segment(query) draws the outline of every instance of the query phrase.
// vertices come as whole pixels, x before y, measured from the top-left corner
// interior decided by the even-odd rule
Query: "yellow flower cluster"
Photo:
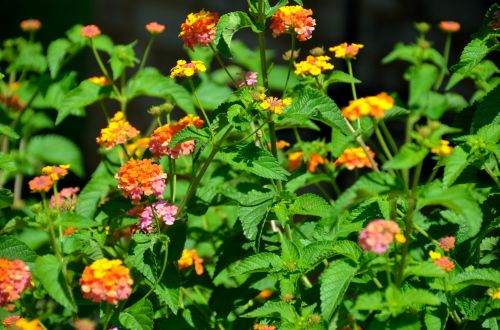
[[[62,164],[64,165],[55,166],[57,165],[50,166],[46,166],[42,168],[42,173],[47,176],[50,177],[53,182],[57,181],[61,178],[67,175],[68,173],[67,169],[71,168],[70,167],[70,164]]]
[[[99,146],[105,146],[105,148],[109,150],[118,144],[123,144],[137,136],[140,132],[129,123],[125,118],[123,112],[119,111],[111,119],[107,127],[101,130],[101,135],[95,139]]]
[[[261,94],[260,93],[259,98],[262,102],[261,101],[260,105],[264,110],[272,112],[278,115],[282,113],[283,109],[292,103],[292,102],[291,98],[286,98],[282,99],[282,100],[275,97],[268,97],[267,98],[265,94]]]
[[[384,92],[374,96],[366,97],[351,101],[348,106],[343,108],[342,112],[345,117],[352,121],[356,120],[361,117],[366,116],[371,116],[375,118],[384,118],[384,112],[392,108],[394,104],[394,99],[390,96]]]
[[[199,61],[195,60],[191,62],[188,62],[184,60],[178,60],[176,66],[171,69],[170,72],[170,76],[171,78],[180,77],[190,77],[199,72],[204,72],[206,71],[206,67],[202,61]]]
[[[431,151],[432,153],[442,157],[448,156],[452,151],[453,149],[454,148],[449,145],[449,141],[445,140],[441,140],[440,142],[440,146],[432,148],[431,147]]]
[[[327,56],[316,56],[308,55],[306,60],[296,63],[295,64],[295,69],[294,73],[297,75],[301,74],[306,75],[318,76],[320,74],[325,71],[331,70],[335,67],[329,62],[331,57]]]
[[[364,45],[360,44],[354,44],[356,43],[349,44],[344,42],[345,43],[332,47],[329,48],[329,51],[335,53],[335,57],[338,58],[348,59],[353,58],[357,55],[360,49],[364,47]]]

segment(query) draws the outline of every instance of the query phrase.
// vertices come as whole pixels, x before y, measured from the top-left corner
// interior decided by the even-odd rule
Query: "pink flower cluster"
[[[77,187],[67,187],[69,188],[64,188],[60,191],[58,193],[57,198],[58,196],[57,201],[58,208],[65,210],[69,210],[76,204],[77,200],[77,193],[81,190]],[[51,196],[49,208],[55,208],[56,206],[56,200],[54,196]]]
[[[367,226],[361,233],[359,239],[359,245],[366,251],[372,251],[379,255],[383,253],[387,250],[389,246],[394,240],[396,235],[400,235],[401,231],[398,224],[392,220],[388,220],[378,219],[370,222]]]
[[[155,215],[158,219],[158,221],[163,221],[167,225],[173,225],[175,220],[175,216],[177,212],[177,208],[175,205],[171,205],[165,201],[160,201],[162,202],[157,202],[152,205],[145,208],[139,214],[139,226],[141,230],[145,233],[150,233],[155,231]]]
[[[257,79],[257,72],[245,72],[242,80],[238,82],[238,87],[242,87],[246,86],[251,87],[257,84],[258,80]]]
[[[442,238],[441,238],[439,242],[439,248],[440,246],[443,250],[447,252],[451,250],[455,247],[455,237],[451,236],[447,236]]]
[[[16,259],[11,261],[5,258],[0,258],[0,306],[4,306],[19,299],[22,292],[31,286],[31,274],[27,265],[23,261]]]

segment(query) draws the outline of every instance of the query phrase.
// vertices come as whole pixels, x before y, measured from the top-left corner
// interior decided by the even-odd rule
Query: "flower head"
[[[5,317],[2,322],[2,325],[8,327],[6,326],[14,325],[16,321],[17,321],[22,318],[18,315],[11,315],[6,317]]]
[[[202,10],[200,12],[194,13],[190,13],[187,17],[184,23],[181,24],[181,31],[179,36],[183,41],[186,47],[193,49],[193,47],[197,45],[206,46],[215,39],[215,31],[219,18],[218,13]]]
[[[192,267],[194,264],[195,271],[197,275],[201,275],[204,273],[203,260],[203,259],[199,257],[195,249],[188,250],[184,249],[181,257],[178,261],[178,266],[180,271],[181,270],[186,269]]]
[[[95,328],[95,324],[92,320],[86,319],[78,319],[74,324],[74,328],[77,330],[94,330]]]
[[[99,146],[104,146],[108,150],[119,144],[123,144],[137,136],[140,132],[129,123],[125,118],[125,117],[122,111],[116,112],[109,122],[107,127],[101,130],[101,135],[95,139]]]
[[[311,17],[313,13],[311,9],[304,9],[303,7],[296,5],[298,6],[284,6],[278,9],[278,10],[272,17],[272,22],[270,26],[274,37],[280,36],[281,34],[294,32],[298,41],[305,41],[311,38],[316,24],[315,20]]]
[[[126,150],[128,155],[133,155],[140,158],[148,147],[151,138],[145,137],[144,138],[140,138],[131,143],[126,145]]]
[[[460,23],[453,21],[441,21],[439,24],[439,28],[443,31],[449,33],[454,33],[459,31],[461,26],[460,27]]]
[[[86,79],[94,84],[101,86],[107,86],[111,84],[107,79],[105,76],[94,76]]]
[[[147,23],[145,27],[148,32],[152,35],[154,36],[155,35],[161,34],[165,29],[165,25],[160,24],[154,21],[154,22]]]
[[[243,78],[242,80],[238,82],[238,87],[245,87],[243,86],[251,87],[257,84],[258,80],[257,79],[257,72],[246,72],[243,74]]]
[[[313,153],[310,157],[307,162],[307,168],[310,173],[314,173],[316,171],[316,167],[321,164],[325,164],[328,163],[328,160],[324,158],[319,154],[317,153]]]
[[[440,247],[445,251],[447,252],[451,250],[455,247],[455,237],[453,236],[447,236],[442,238],[441,238],[439,242],[439,247]]]
[[[323,72],[328,71],[333,69],[335,67],[329,62],[331,57],[327,56],[316,56],[308,55],[306,60],[293,64],[295,65],[295,69],[294,73],[297,75],[308,75],[317,76]]]
[[[89,299],[98,303],[105,301],[110,304],[116,305],[119,300],[123,300],[128,298],[132,291],[131,287],[133,281],[129,274],[130,270],[126,267],[122,265],[122,261],[118,259],[110,260],[104,258],[94,261],[90,266],[86,266],[80,279],[80,284],[82,293],[85,299]]]
[[[441,253],[440,253],[436,251],[429,251],[429,257],[434,260],[440,259],[442,257]]]
[[[451,271],[455,266],[454,262],[447,257],[442,257],[437,259],[436,260],[435,258],[434,263],[442,269],[448,272],[452,272]]]
[[[257,323],[253,325],[253,330],[275,330],[277,329],[276,326],[265,324],[261,324]]]
[[[356,56],[361,48],[362,49],[365,45],[355,43],[349,44],[345,42],[343,43],[329,48],[329,51],[335,53],[335,58],[350,59],[356,57]]]
[[[289,62],[292,55],[291,50],[289,50],[282,54],[283,61],[284,60]],[[293,58],[296,59],[297,59],[300,53],[300,49],[293,51]]]
[[[273,112],[274,113],[278,115],[282,113],[284,108],[291,104],[292,102],[291,98],[286,98],[282,100],[275,97],[271,97],[264,98],[260,104],[261,108],[267,111]]]
[[[157,198],[162,198],[165,187],[165,180],[167,176],[162,170],[161,166],[153,163],[152,159],[136,160],[132,158],[120,168],[119,172],[115,177],[118,181],[118,189],[120,189],[125,197],[132,199],[133,202],[137,204],[140,200],[142,196],[149,196],[153,195]]]
[[[371,96],[362,98],[355,100],[350,101],[349,106],[342,108],[342,114],[347,118],[352,121],[356,120],[364,116],[371,116],[375,118],[384,118],[384,112],[392,108],[394,104],[394,99],[390,96],[384,92],[375,96]]]
[[[273,291],[270,289],[265,289],[261,291],[256,297],[257,300],[261,300],[261,301],[269,299],[273,294]]]
[[[361,168],[366,167],[371,168],[372,166],[369,159],[361,146],[356,148],[348,148],[344,150],[344,151],[334,163],[333,166],[338,166],[344,164],[348,170],[353,170],[356,168]],[[369,147],[367,147],[369,153],[372,159],[374,158],[375,154],[371,151]]]
[[[385,252],[388,248],[391,243],[395,240],[395,235],[400,234],[400,230],[399,225],[395,222],[391,220],[384,220],[380,219],[378,220],[374,220],[369,223],[366,228],[364,228],[360,235],[359,239],[359,243],[362,248],[366,251],[372,251],[379,255]]]
[[[278,140],[276,143],[276,148],[280,150],[285,148],[290,147],[290,143],[284,140]]]
[[[19,299],[21,293],[31,286],[31,274],[27,265],[23,261],[16,259],[11,261],[5,258],[0,258],[0,306],[4,306]]]
[[[20,112],[24,110],[26,105],[25,104],[22,100],[21,100],[15,95],[6,96],[0,95],[0,103],[2,104],[12,112]]]
[[[298,152],[293,152],[288,155],[289,167],[289,171],[292,171],[298,168],[302,165],[304,154],[302,151],[296,151]]]
[[[164,201],[154,203],[152,206],[147,206],[139,215],[139,226],[142,231],[146,233],[150,233],[155,231],[155,217],[163,222],[167,225],[173,225],[175,220],[175,216],[177,212],[177,208],[175,205],[171,205]]]
[[[440,146],[431,148],[431,153],[435,154],[441,157],[445,157],[449,155],[452,152],[453,148],[454,147],[449,146],[449,141],[445,140],[441,140],[440,142]]]
[[[57,166],[55,165],[50,166],[46,166],[42,168],[42,173],[47,176],[48,176],[55,182],[64,177],[68,174],[68,171],[67,171],[70,167],[69,163]]]
[[[28,320],[24,318],[19,318],[14,324],[14,325],[13,329],[18,330],[41,330],[45,329],[41,327],[39,323],[41,322],[39,320],[35,320],[29,321]]]
[[[42,24],[41,24],[40,20],[36,19],[29,19],[21,21],[20,26],[22,30],[28,32],[32,32],[36,31],[40,29]]]
[[[91,39],[101,35],[101,32],[98,26],[94,25],[88,25],[81,28],[81,35],[82,37]]]
[[[70,210],[72,207],[76,205],[77,199],[77,193],[81,190],[77,187],[67,187],[69,188],[64,188],[59,191],[57,197],[58,195],[57,202],[57,207],[60,209],[66,210]],[[51,208],[55,208],[56,206],[56,200],[54,196],[51,196],[49,207]]]
[[[491,290],[493,291],[491,296],[492,296],[493,301],[494,300],[500,300],[500,288],[496,288],[496,291],[495,289]]]
[[[190,77],[199,72],[204,72],[206,71],[206,67],[202,61],[192,60],[194,61],[188,62],[184,60],[178,60],[176,66],[171,69],[170,72],[170,76],[171,78],[180,77]]]
[[[54,182],[51,178],[52,177],[48,176],[44,175],[45,176],[38,176],[29,181],[29,187],[32,192],[47,192],[51,189]]]

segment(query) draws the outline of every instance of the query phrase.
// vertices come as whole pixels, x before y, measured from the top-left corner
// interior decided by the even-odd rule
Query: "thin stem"
[[[214,56],[219,64],[224,70],[232,82],[235,87],[239,86],[238,85],[236,81],[233,77],[229,71],[227,67],[224,63],[218,52],[215,48],[212,43],[209,43],[209,46],[212,51],[214,54]]]
[[[483,162],[484,168],[488,175],[490,176],[497,186],[498,187],[500,188],[500,182],[498,178],[493,172],[487,164],[485,159],[482,156],[481,159]]]
[[[196,101],[206,121],[213,138],[214,134],[213,129],[212,129],[210,121],[199,98],[197,93],[192,79],[190,78],[188,78],[188,80],[190,87],[191,88]]]
[[[380,120],[378,123],[385,137],[388,142],[390,148],[393,154],[397,154],[398,152],[398,148],[392,135],[386,125],[384,121]]]
[[[422,228],[418,225],[414,223],[413,224],[412,223],[413,227],[414,228],[425,237],[431,241],[436,245],[439,246],[439,242],[433,238]]]
[[[378,126],[378,124],[374,119],[373,121],[373,125],[378,141],[381,146],[384,153],[389,160],[393,159],[393,157],[386,143]]]
[[[152,46],[153,42],[155,38],[155,35],[151,35],[144,53],[142,58],[140,64],[138,71],[139,72],[142,70],[145,64],[147,59],[149,56],[150,50]]]
[[[295,32],[293,32],[290,34],[291,38],[291,46],[289,63],[287,75],[282,95],[284,96],[286,92],[289,81],[290,76],[294,65],[294,57],[293,55],[295,50],[296,44],[296,36]]]
[[[105,320],[104,319],[103,329],[106,330],[108,329],[108,326],[111,316],[110,304],[108,303],[106,303]]]
[[[361,147],[366,155],[371,165],[372,169],[376,172],[380,172],[378,166],[369,152],[369,151],[361,135],[359,135],[346,117],[343,117],[346,124],[358,143]]]
[[[422,169],[423,165],[423,161],[419,163],[416,168],[414,174],[412,186],[412,193],[415,197],[416,193],[416,190],[419,182]]]
[[[175,159],[169,158],[169,177],[172,178],[168,181],[170,181],[170,193],[171,201],[174,205],[175,204],[176,190],[176,177],[177,179],[176,170]]]
[[[448,70],[447,68],[448,64],[449,57],[451,45],[451,33],[448,32],[446,36],[443,55],[444,59],[444,64],[442,69],[441,70],[440,75],[434,86],[434,89],[437,90],[439,89]]]
[[[107,69],[103,63],[92,39],[90,39],[90,43],[92,51],[96,60],[101,71],[105,77],[112,85],[113,90],[114,90],[117,95],[117,97],[121,98],[121,94],[118,88],[115,83],[112,79]],[[120,109],[123,110],[125,109]]]
[[[347,68],[348,68],[348,72],[351,78],[351,83],[350,81],[352,95],[354,100],[358,99],[357,98],[357,95],[354,81],[354,77],[352,68],[352,64],[350,58],[346,58]]]
[[[165,243],[165,254],[161,271],[160,270],[160,274],[156,282],[153,287],[150,288],[150,289],[142,299],[146,299],[157,287],[158,285],[161,281],[165,272],[168,262],[168,245],[169,241],[167,236],[166,238]],[[154,208],[152,207],[151,207],[152,209]]]

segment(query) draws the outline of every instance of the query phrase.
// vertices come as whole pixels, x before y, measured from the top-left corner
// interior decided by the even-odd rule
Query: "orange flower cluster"
[[[46,176],[50,177],[51,180],[55,182],[64,177],[68,174],[68,170],[70,167],[69,163],[57,166],[55,165],[50,166],[46,166],[42,168],[42,173]]]
[[[356,43],[349,44],[344,42],[345,43],[332,47],[329,48],[329,51],[335,53],[335,58],[350,59],[356,57],[360,49],[361,49],[365,46],[361,44],[354,44]]]
[[[455,237],[453,236],[447,236],[442,238],[441,238],[438,245],[445,251],[447,252],[451,250],[455,247]]]
[[[292,171],[298,168],[302,165],[304,154],[302,151],[296,151],[298,152],[293,152],[288,155],[289,167],[289,171]]]
[[[88,78],[88,81],[92,82],[94,84],[102,86],[107,86],[111,84],[107,79],[105,76],[95,76]]]
[[[317,167],[318,166],[322,164],[327,164],[328,162],[328,160],[324,158],[319,154],[317,153],[313,153],[307,162],[307,168],[310,173],[314,173]]]
[[[306,60],[293,64],[295,65],[295,69],[294,73],[297,75],[308,75],[317,76],[326,71],[332,70],[335,67],[329,62],[331,57],[327,56],[316,56],[308,55]]]
[[[280,150],[285,148],[290,147],[290,143],[284,140],[280,140],[276,142],[276,148]]]
[[[272,22],[270,26],[273,36],[276,37],[286,33],[295,33],[298,41],[305,41],[311,38],[316,24],[315,20],[311,16],[313,13],[311,9],[304,9],[303,7],[296,5],[298,6],[282,6],[272,17]]]
[[[0,95],[0,103],[5,107],[9,109],[9,111],[14,112],[19,112],[24,110],[25,109],[25,105],[23,101],[19,99],[16,95],[11,95],[6,97],[2,95]]]
[[[149,143],[149,148],[153,156],[160,158],[165,155],[167,155],[174,159],[178,158],[182,155],[187,156],[194,150],[195,142],[192,140],[183,142],[171,148],[168,147],[173,137],[181,130],[188,126],[193,126],[197,128],[201,128],[205,122],[200,117],[189,114],[181,119],[175,124],[167,124],[156,129],[151,136]]]
[[[394,104],[394,99],[386,93],[382,92],[375,96],[366,97],[355,100],[350,101],[349,105],[343,108],[342,111],[343,115],[350,120],[353,121],[364,116],[371,116],[375,118],[384,118],[384,112],[392,108]]]
[[[165,29],[165,25],[160,24],[156,22],[151,22],[147,24],[146,24],[145,28],[150,34],[154,36],[162,33]]]
[[[184,23],[181,24],[181,31],[179,36],[183,41],[185,46],[191,49],[196,45],[206,46],[214,40],[216,27],[220,16],[215,12],[201,10],[200,12],[194,13],[190,13],[187,17]]]
[[[101,130],[101,135],[96,138],[96,142],[100,147],[104,146],[108,150],[119,144],[123,144],[137,136],[140,132],[129,123],[125,118],[124,113],[120,111],[116,112],[109,122],[107,127]]]
[[[455,266],[454,262],[447,257],[445,255],[443,258],[439,252],[431,251],[430,250],[429,255],[434,261],[434,263],[442,269],[448,272],[452,272],[451,271]]]
[[[138,160],[130,159],[127,164],[123,165],[115,177],[118,181],[118,189],[120,189],[125,197],[130,198],[136,204],[140,202],[142,196],[150,196],[154,194],[157,199],[162,198],[165,187],[165,180],[167,176],[162,170],[161,166],[153,163],[151,159]]]
[[[188,62],[184,60],[178,60],[176,66],[171,69],[170,72],[170,76],[171,78],[180,77],[190,77],[199,72],[204,72],[206,71],[206,67],[202,61],[192,60],[194,61]]]
[[[453,21],[441,21],[439,24],[439,28],[443,31],[449,33],[454,33],[459,31],[461,27],[460,24],[460,23]]]
[[[81,28],[81,35],[82,37],[91,39],[101,35],[101,32],[98,26],[94,25],[88,25]]]
[[[122,265],[122,261],[117,259],[111,260],[105,258],[94,261],[90,266],[86,266],[80,279],[81,290],[84,297],[98,303],[105,301],[110,304],[116,305],[119,300],[123,300],[128,298],[132,291],[131,286],[134,283],[129,274],[130,270],[126,267]]]
[[[41,28],[41,24],[40,20],[36,19],[29,19],[21,21],[20,26],[20,28],[24,31],[29,32],[33,32],[38,30]]]
[[[278,115],[282,113],[284,108],[290,105],[292,102],[291,98],[285,98],[282,100],[275,97],[268,97],[267,98],[265,94],[260,94],[259,97],[262,102],[260,104],[261,108],[267,111],[273,112],[274,113]]]
[[[39,320],[35,320],[29,321],[24,318],[22,318],[18,316],[13,316],[6,318],[3,322],[5,326],[9,326],[8,327],[7,329],[12,330],[43,330]]]
[[[31,286],[31,274],[27,265],[23,261],[16,259],[11,261],[5,258],[0,258],[0,306],[4,306],[19,299],[21,293]]]
[[[275,330],[277,329],[276,326],[269,325],[256,323],[253,327],[254,330]]]
[[[356,168],[361,168],[365,167],[372,168],[371,164],[366,154],[361,147],[356,148],[347,148],[334,163],[333,165],[337,167],[344,164],[348,170],[352,170]],[[371,148],[367,147],[370,155],[373,159],[375,155],[370,149]]]
[[[431,149],[431,153],[435,154],[441,157],[445,157],[447,156],[452,152],[453,148],[454,147],[449,146],[449,141],[445,140],[441,140],[440,142],[440,146],[432,148]]]
[[[194,264],[194,268],[197,275],[201,275],[204,273],[203,260],[203,259],[199,257],[195,249],[188,250],[184,249],[181,257],[178,261],[178,266],[180,271],[181,270],[186,269],[192,267]]]
[[[47,192],[51,189],[54,182],[49,176],[38,176],[29,181],[29,187],[32,192],[37,192],[41,193],[43,192]]]

